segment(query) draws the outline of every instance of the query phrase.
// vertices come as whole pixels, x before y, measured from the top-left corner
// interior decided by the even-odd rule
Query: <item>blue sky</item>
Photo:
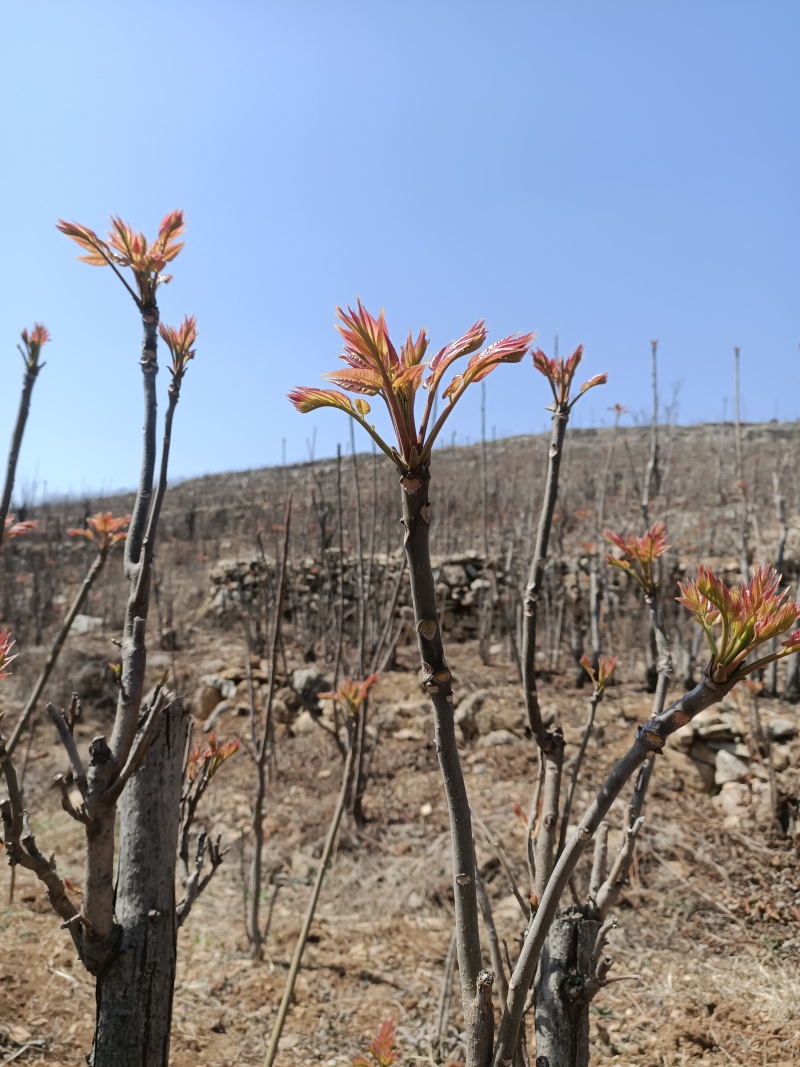
[[[743,415],[752,420],[800,416],[798,292],[798,176],[800,172],[800,6],[793,0],[756,4],[734,0],[581,0],[480,3],[437,0],[308,2],[304,0],[29,3],[8,5],[0,47],[5,158],[0,356],[6,369],[0,404],[0,440],[11,432],[23,367],[15,348],[21,328],[42,320],[54,334],[36,390],[18,475],[19,492],[96,492],[136,484],[142,418],[137,309],[110,273],[74,262],[75,248],[53,228],[59,215],[102,231],[111,212],[152,235],[165,212],[181,206],[188,219],[187,245],[161,298],[162,320],[176,325],[185,311],[198,315],[200,338],[176,419],[171,472],[178,477],[278,463],[306,459],[313,434],[318,456],[349,446],[347,419],[333,410],[301,416],[284,399],[287,390],[338,366],[334,307],[361,299],[373,311],[383,306],[395,337],[427,326],[434,350],[484,317],[493,337],[534,329],[547,355],[585,343],[585,375],[609,371],[609,385],[588,395],[576,410],[578,425],[601,424],[617,401],[641,418],[649,402],[650,338],[659,338],[663,399],[679,384],[680,421],[719,420],[731,407],[734,344],[742,347]],[[543,429],[547,386],[528,364],[501,368],[487,381],[487,424],[499,436]],[[480,387],[450,422],[459,442],[478,438]]]

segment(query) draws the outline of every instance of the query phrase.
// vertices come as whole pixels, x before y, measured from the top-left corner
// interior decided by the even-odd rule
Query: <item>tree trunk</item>
[[[585,919],[577,907],[560,909],[548,934],[543,950],[536,985],[535,1015],[537,1063],[544,1067],[589,1067],[589,997],[585,989],[593,970],[592,964],[595,943],[601,923],[597,920]]]
[[[175,699],[164,712],[145,760],[123,791],[120,812],[119,866],[116,893],[116,917],[121,929],[119,951],[106,972],[97,979],[97,1013],[91,1067],[167,1067],[175,973],[177,932],[175,892],[175,874],[180,808],[181,776],[188,721],[181,699]]]

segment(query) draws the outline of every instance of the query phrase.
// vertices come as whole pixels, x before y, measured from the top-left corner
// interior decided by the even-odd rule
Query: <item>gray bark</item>
[[[97,984],[97,1014],[91,1067],[167,1067],[176,958],[177,927],[175,893],[175,869],[180,813],[181,774],[188,722],[181,699],[174,700],[163,713],[147,756],[124,790],[120,810],[119,862],[116,895],[116,919],[120,929],[119,951]]]
[[[601,922],[591,919],[585,919],[579,909],[572,907],[559,911],[551,927],[543,949],[536,986],[535,1015],[537,1064],[543,1057],[549,1067],[589,1067],[589,1009],[594,949]]]

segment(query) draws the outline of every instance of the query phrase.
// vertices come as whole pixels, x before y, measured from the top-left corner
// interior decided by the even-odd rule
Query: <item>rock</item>
[[[750,768],[743,760],[724,749],[720,749],[716,754],[715,763],[715,780],[717,785],[723,785],[734,782],[740,781],[750,774]]]
[[[404,728],[397,731],[392,735],[396,740],[405,741],[418,741],[424,739],[424,735],[418,730],[411,728]]]
[[[208,685],[200,684],[195,691],[191,699],[191,709],[194,716],[197,720],[205,722],[209,717],[217,706],[222,700],[222,695],[216,687]]]
[[[105,663],[91,662],[82,667],[73,681],[74,690],[81,700],[91,700],[104,695],[107,669]]]
[[[310,733],[317,729],[314,718],[309,710],[303,710],[296,718],[292,726],[292,735],[301,735]]]
[[[236,684],[233,680],[226,679],[216,675],[203,675],[200,679],[200,684],[212,687],[218,690],[222,699],[229,700],[233,699],[236,694]]]
[[[310,856],[303,849],[296,849],[292,854],[290,862],[290,867],[292,875],[296,878],[303,880],[308,879],[314,871],[315,867]]]
[[[74,634],[82,635],[102,631],[104,623],[103,618],[91,616],[83,614],[76,615],[70,631]]]
[[[567,746],[576,748],[579,747],[583,738],[585,727],[581,726],[575,727],[564,725],[562,729],[564,740]]]
[[[522,736],[528,724],[527,712],[521,699],[518,703],[504,701],[497,706],[493,707],[489,719],[491,726],[487,733],[496,730],[508,730]]]
[[[222,716],[233,709],[234,705],[232,701],[228,700],[222,700],[215,707],[203,726],[203,730],[207,733],[214,729]]]
[[[332,687],[330,680],[318,669],[311,667],[305,667],[294,670],[291,677],[291,687],[297,695],[304,706],[308,709],[318,711],[320,707],[318,696],[319,692],[329,692]]]
[[[795,737],[797,732],[797,721],[786,718],[780,718],[772,721],[767,725],[767,733],[771,741],[782,743],[787,743]]]
[[[716,783],[716,762],[715,755],[708,747],[701,742],[696,742],[688,754],[689,761],[699,777],[704,791],[711,793]],[[711,759],[706,759],[704,751],[700,757],[696,753],[697,749],[706,750]]]
[[[483,749],[514,744],[518,742],[519,738],[509,730],[502,729],[493,731],[480,738],[478,743],[478,747]]]
[[[718,796],[714,797],[712,802],[721,809],[724,815],[723,824],[726,828],[736,828],[743,820],[766,820],[769,816],[769,788],[767,783],[756,780],[751,783],[729,782],[724,784]]]
[[[791,756],[788,747],[782,745],[772,750],[771,755],[771,760],[773,768],[776,773],[781,773],[787,769],[791,763]]]
[[[479,689],[466,696],[460,701],[455,710],[455,726],[461,730],[464,740],[469,741],[475,740],[480,732],[479,726],[476,720],[476,716],[486,699],[488,694],[485,690]]]
[[[283,698],[278,693],[274,693],[272,701],[272,712],[275,722],[285,725],[291,723],[294,718],[294,714],[293,710],[289,708]],[[264,689],[264,704],[265,710],[268,696],[268,689]]]

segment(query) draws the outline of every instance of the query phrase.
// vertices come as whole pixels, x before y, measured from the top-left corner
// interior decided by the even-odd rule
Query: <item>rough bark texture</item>
[[[177,699],[165,710],[146,758],[123,792],[121,804],[119,862],[115,915],[120,928],[119,953],[97,983],[97,1016],[91,1064],[98,1067],[167,1067],[176,956],[177,925],[175,902],[175,871],[180,809],[181,773],[188,724],[182,701]]]
[[[559,911],[551,927],[543,949],[536,987],[536,1010],[535,1014],[537,1063],[542,1056],[550,1067],[589,1067],[589,997],[585,982],[592,976],[594,948],[600,926],[599,921],[584,918],[580,910],[573,907]]]

